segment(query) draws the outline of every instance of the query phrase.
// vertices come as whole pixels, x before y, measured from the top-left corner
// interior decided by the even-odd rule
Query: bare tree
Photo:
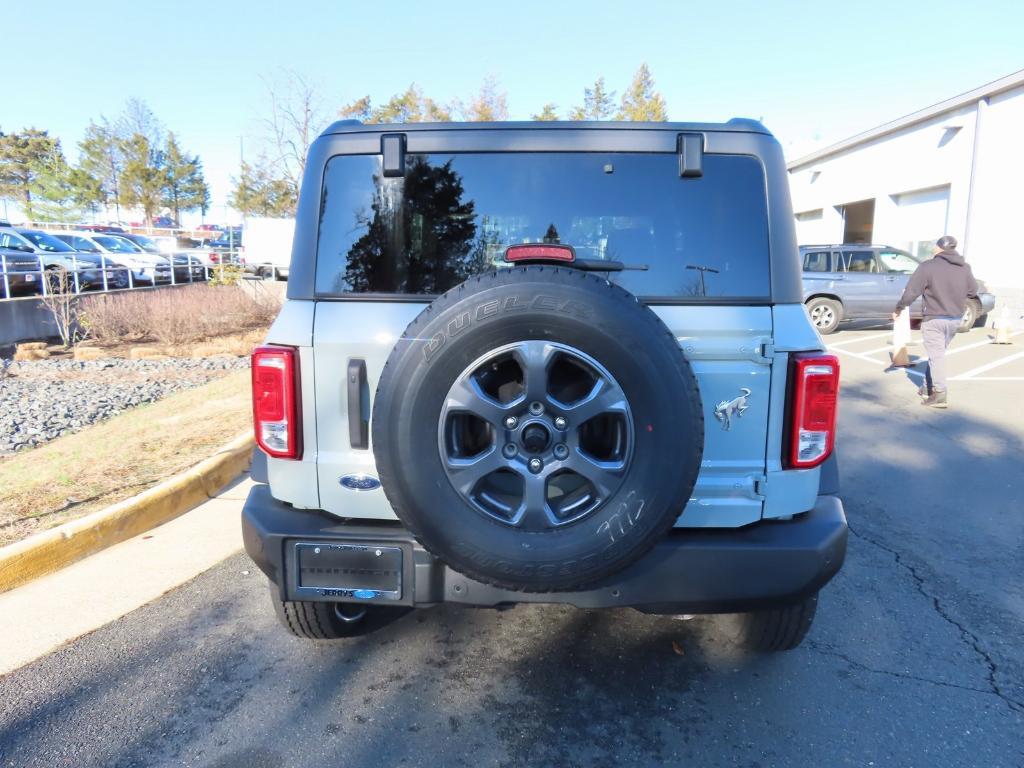
[[[46,282],[46,289],[42,302],[45,308],[53,317],[63,345],[66,349],[74,344],[78,337],[78,297],[74,292],[74,285],[67,269],[62,267],[52,272],[48,271],[43,277]]]
[[[270,112],[263,122],[273,148],[272,159],[277,171],[298,193],[310,144],[328,124],[331,112],[325,111],[313,84],[301,75],[291,70],[283,70],[282,75],[274,82],[264,79],[269,98]]]

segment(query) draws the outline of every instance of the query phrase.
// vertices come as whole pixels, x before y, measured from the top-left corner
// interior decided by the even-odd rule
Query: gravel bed
[[[93,361],[47,360],[20,362],[0,361],[0,455],[32,447],[99,422],[138,405],[155,401],[173,393],[201,385],[234,371],[249,368],[249,358],[223,356],[203,359],[131,360],[114,358]]]

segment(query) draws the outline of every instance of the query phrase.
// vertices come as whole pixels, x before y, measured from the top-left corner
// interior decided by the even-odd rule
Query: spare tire
[[[394,347],[379,380],[372,415],[372,443],[380,480],[394,512],[426,549],[469,578],[508,589],[535,592],[572,590],[591,585],[637,561],[670,529],[690,498],[702,461],[703,413],[697,382],[676,338],[653,312],[626,291],[592,274],[572,269],[532,266],[501,270],[473,278],[435,300],[417,316]]]

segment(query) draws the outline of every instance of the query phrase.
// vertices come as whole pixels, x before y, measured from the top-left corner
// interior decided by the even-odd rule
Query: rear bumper
[[[631,607],[655,613],[711,613],[740,612],[795,603],[815,593],[833,577],[844,561],[847,541],[847,525],[842,503],[837,496],[819,496],[815,508],[789,521],[764,521],[741,529],[719,530],[675,529],[642,559],[608,580],[583,591],[535,594],[503,590],[468,579],[425,551],[403,527],[393,522],[347,522],[315,512],[297,510],[272,498],[268,485],[255,485],[250,492],[242,512],[243,539],[247,553],[278,588],[283,599],[339,601],[337,595],[298,594],[294,546],[296,542],[362,544],[396,546],[403,550],[402,596],[396,605],[426,605],[449,602],[480,606],[494,606],[513,603],[568,603],[582,608]]]

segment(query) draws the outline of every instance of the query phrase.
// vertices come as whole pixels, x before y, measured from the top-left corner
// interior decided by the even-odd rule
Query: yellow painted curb
[[[213,455],[185,471],[137,495],[106,508],[0,548],[0,592],[4,592],[48,573],[55,571],[108,547],[144,532],[181,515],[210,498],[249,467],[254,442],[251,434],[244,434],[225,445]]]

